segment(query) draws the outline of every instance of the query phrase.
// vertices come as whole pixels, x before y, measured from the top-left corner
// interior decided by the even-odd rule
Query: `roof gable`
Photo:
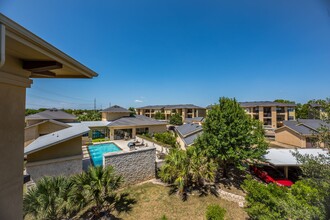
[[[51,120],[49,119],[56,120],[74,120],[78,119],[73,115],[65,112],[64,111],[53,108],[54,109],[49,109],[42,112],[41,112],[31,115],[25,117],[26,120]]]
[[[112,106],[101,111],[101,112],[105,112],[120,113],[131,113],[131,111],[127,110],[127,109],[117,105],[113,105],[115,106]]]

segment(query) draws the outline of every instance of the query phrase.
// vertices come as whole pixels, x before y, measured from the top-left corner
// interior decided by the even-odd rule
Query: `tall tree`
[[[176,113],[172,115],[171,116],[169,122],[170,124],[175,125],[181,125],[183,124],[181,115],[177,113]]]
[[[213,161],[208,159],[203,151],[195,146],[190,146],[187,151],[180,149],[171,149],[170,153],[165,157],[165,164],[161,168],[160,174],[160,178],[164,181],[168,183],[173,183],[176,188],[181,195],[185,195],[193,186],[203,187],[206,181],[210,182],[214,180],[214,174],[216,170],[216,165]]]
[[[135,116],[136,115],[136,111],[134,107],[129,107],[128,109],[131,113],[130,112],[130,116]]]
[[[227,168],[229,164],[232,164],[239,168],[243,168],[242,163],[248,160],[259,159],[266,153],[267,144],[264,138],[264,131],[260,122],[249,117],[235,99],[225,98],[224,97],[219,99],[219,104],[215,104],[209,112],[203,125],[203,134],[197,138],[196,144],[207,152],[208,156],[216,160],[223,171],[223,176],[227,178]]]
[[[165,114],[161,112],[157,111],[155,114],[155,119],[160,120],[164,120],[165,118]]]

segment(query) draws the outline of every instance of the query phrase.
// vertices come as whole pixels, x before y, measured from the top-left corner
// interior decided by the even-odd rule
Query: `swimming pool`
[[[103,164],[103,154],[111,152],[114,152],[121,151],[121,150],[118,146],[113,143],[103,143],[105,144],[100,144],[92,145],[88,146],[89,152],[94,166],[102,166]]]

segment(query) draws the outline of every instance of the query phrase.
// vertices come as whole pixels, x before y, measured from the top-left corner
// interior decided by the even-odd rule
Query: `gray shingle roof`
[[[132,112],[127,109],[117,105],[113,105],[115,106],[112,106],[101,111],[102,112],[106,112],[121,113],[128,113]]]
[[[195,117],[193,118],[185,118],[185,120],[183,120],[187,123],[196,122],[203,122],[204,121],[204,117]]]
[[[240,105],[243,107],[247,107],[264,106],[269,107],[273,106],[284,107],[295,107],[296,105],[297,104],[287,103],[283,103],[268,101],[254,101],[252,102],[240,102]]]
[[[63,126],[64,127],[69,127],[71,126],[67,124],[69,123],[65,123],[58,121],[54,120],[50,119],[52,120],[44,120],[38,123],[33,124],[29,126],[25,127],[25,129],[36,126],[43,124],[49,122],[47,123],[52,123]]]
[[[204,132],[202,131],[200,131],[191,135],[186,136],[188,137],[183,138],[183,142],[184,141],[187,146],[188,144],[188,146],[193,144],[194,142],[198,137],[200,135]]]
[[[78,137],[86,133],[90,130],[89,128],[83,125],[78,125],[67,128],[45,135],[39,137],[34,141],[26,147],[24,149],[24,154],[27,155],[38,151],[52,146],[59,143],[69,140],[73,138]]]
[[[123,117],[116,120],[115,120],[108,125],[110,127],[131,126],[139,126],[158,125],[165,125],[168,123],[160,121],[141,115],[134,115],[136,116],[127,117]]]
[[[139,109],[181,109],[179,108],[183,109],[187,108],[192,109],[205,109],[205,108],[191,104],[179,104],[175,105],[152,105],[136,108]]]
[[[79,125],[81,124],[86,126],[90,128],[95,127],[103,127],[107,126],[112,122],[108,121],[80,121],[82,122],[74,123],[66,123],[71,126]]]
[[[313,119],[299,119],[296,121],[283,121],[283,124],[296,132],[303,135],[312,135],[318,133],[318,129],[321,128],[321,124],[330,128],[330,124],[328,124],[322,121],[323,120]]]
[[[76,120],[76,118],[74,115],[70,114],[67,113],[61,110],[60,110],[53,108],[54,109],[49,109],[42,112],[41,112],[31,115],[25,117],[26,120],[39,120],[37,119],[44,120],[50,119],[57,120]]]
[[[183,137],[185,137],[191,134],[193,134],[197,132],[202,131],[202,129],[203,129],[201,125],[197,124],[188,123],[177,127],[176,126],[176,131]]]

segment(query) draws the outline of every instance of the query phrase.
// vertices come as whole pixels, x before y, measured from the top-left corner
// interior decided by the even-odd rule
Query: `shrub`
[[[165,132],[163,133],[158,133],[154,134],[154,137],[156,141],[163,143],[167,145],[169,145],[173,147],[176,147],[176,139],[172,134],[171,132]]]
[[[168,219],[165,214],[159,219],[162,220],[168,220]]]
[[[226,212],[226,210],[218,205],[209,205],[207,208],[206,215],[206,219],[209,220],[223,220]]]

